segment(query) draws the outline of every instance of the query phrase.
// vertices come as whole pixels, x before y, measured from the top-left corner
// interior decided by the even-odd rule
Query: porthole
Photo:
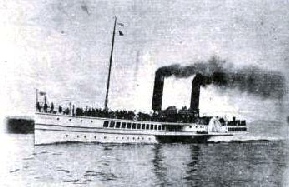
[[[71,119],[68,120],[71,121]]]
[[[67,137],[68,137],[68,135],[64,136]]]
[[[107,136],[104,136],[104,139],[107,139]]]
[[[148,138],[148,140],[151,140],[151,138]]]
[[[93,137],[96,139],[96,136]]]
[[[78,138],[79,138],[78,134],[77,137]]]
[[[127,137],[127,141],[129,138],[130,137]]]
[[[86,136],[83,137],[86,138]]]
[[[134,140],[135,138],[136,137],[131,138]]]
[[[59,120],[59,118],[56,119]]]
[[[118,139],[118,137],[115,138]]]
[[[92,120],[91,123],[93,122]]]

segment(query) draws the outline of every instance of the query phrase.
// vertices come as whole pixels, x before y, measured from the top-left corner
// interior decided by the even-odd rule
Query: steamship
[[[151,114],[141,113],[143,112],[136,113],[132,111],[112,111],[107,108],[110,78],[112,63],[112,58],[115,34],[117,22],[116,16],[115,18],[113,30],[112,45],[107,82],[107,89],[104,109],[84,109],[69,105],[65,110],[60,106],[56,112],[53,103],[49,107],[46,98],[46,93],[36,91],[35,135],[35,145],[74,142],[88,142],[111,143],[169,143],[180,142],[185,143],[206,142],[212,137],[223,137],[246,133],[247,130],[246,121],[236,120],[235,117],[230,121],[225,118],[214,116],[199,116],[199,103],[200,87],[205,78],[199,74],[195,76],[192,82],[192,89],[191,106],[187,110],[186,106],[179,110],[173,106],[168,107],[166,110],[162,110],[162,91],[163,81],[157,81],[157,79],[164,80],[156,76],[156,81],[154,88],[152,102],[152,108],[154,112]],[[38,102],[39,95],[44,97],[44,102]]]

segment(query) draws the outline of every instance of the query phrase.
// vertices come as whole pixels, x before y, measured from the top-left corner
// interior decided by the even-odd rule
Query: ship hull
[[[229,133],[216,133],[212,134],[204,133],[199,133],[199,131],[167,131],[166,129],[162,129],[162,122],[147,122],[125,121],[128,123],[132,122],[138,125],[149,125],[153,127],[152,129],[137,129],[129,128],[131,129],[113,128],[104,128],[105,122],[112,121],[118,122],[122,120],[104,118],[86,117],[77,117],[39,113],[35,117],[35,136],[34,140],[36,145],[76,142],[88,142],[111,143],[142,143],[146,144],[163,143],[173,143],[177,142],[186,143],[193,143],[206,142],[211,136],[233,136]],[[196,128],[201,128],[199,124],[195,124]],[[181,124],[180,127],[184,127]]]
[[[45,130],[37,128],[36,130],[35,128],[35,145],[51,144],[58,143],[81,142],[86,142],[109,143],[158,143],[154,135],[135,134],[123,133],[125,134],[117,133],[112,133],[101,131],[76,131],[70,128],[64,129],[66,130]]]

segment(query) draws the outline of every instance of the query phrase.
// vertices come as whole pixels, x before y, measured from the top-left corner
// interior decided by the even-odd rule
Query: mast
[[[38,101],[38,89],[36,89],[36,104]]]
[[[107,89],[106,93],[105,104],[104,109],[107,110],[108,110],[108,105],[107,107],[108,101],[108,97],[110,82],[111,71],[112,65],[112,59],[114,46],[115,34],[116,25],[117,21],[117,17],[115,15],[115,20],[113,30],[112,40],[111,49],[110,60],[109,65],[109,69],[107,81]]]
[[[36,108],[36,112],[38,109],[38,103],[39,105],[38,100],[38,89],[36,87],[36,103],[35,104]]]

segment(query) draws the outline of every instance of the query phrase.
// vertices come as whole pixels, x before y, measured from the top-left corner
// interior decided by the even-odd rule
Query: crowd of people
[[[71,110],[71,107],[68,107],[64,108],[61,106],[58,107],[56,111],[54,105],[54,104],[52,101],[50,105],[49,105],[46,103],[45,102],[42,106],[39,101],[38,103],[37,101],[36,105],[36,109],[38,112],[51,113],[55,114],[70,115],[75,116],[74,107],[73,105]]]
[[[36,104],[36,108],[38,112],[50,113],[55,114],[65,115],[78,116],[87,116],[98,117],[109,118],[129,120],[142,121],[152,121],[175,122],[180,122],[187,123],[198,122],[203,124],[207,124],[209,119],[204,117],[200,118],[194,113],[189,110],[185,109],[179,110],[180,111],[174,110],[169,110],[169,109],[162,111],[155,111],[150,113],[138,112],[126,110],[120,110],[112,111],[99,108],[87,107],[83,108],[79,107],[75,107],[75,106],[70,104],[68,107],[59,106],[55,107],[52,101],[49,106],[47,103],[41,104],[38,101]]]

